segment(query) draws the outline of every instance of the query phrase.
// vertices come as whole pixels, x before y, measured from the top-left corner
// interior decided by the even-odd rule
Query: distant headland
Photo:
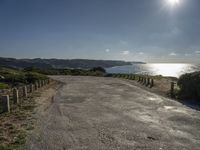
[[[116,60],[99,60],[81,59],[54,59],[56,58],[48,59],[35,58],[33,59],[22,59],[10,58],[0,57],[0,65],[3,66],[7,66],[17,68],[24,68],[32,66],[32,67],[43,68],[78,68],[87,69],[99,66],[105,68],[113,67],[116,66],[120,66],[131,65],[137,63],[139,63],[140,64],[144,62],[135,62]]]

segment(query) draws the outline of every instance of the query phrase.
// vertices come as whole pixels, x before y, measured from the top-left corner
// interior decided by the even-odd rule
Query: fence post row
[[[31,94],[34,90],[34,85],[32,83],[30,86],[30,92]]]
[[[2,111],[5,112],[10,112],[10,99],[9,95],[3,95],[2,97],[1,95],[2,105]],[[36,84],[30,84],[30,93],[34,92],[34,90],[36,90],[41,87],[50,83],[50,79],[46,79],[48,80],[44,80],[40,81],[34,83]],[[13,88],[12,92],[11,90],[13,98],[13,102],[14,104],[18,104],[20,103],[19,94],[19,90],[17,88]],[[22,93],[23,97],[27,98],[28,95],[27,90],[27,86],[23,86],[22,89]]]
[[[142,85],[149,86],[151,89],[154,85],[154,79],[152,79],[149,77],[138,76],[137,82],[140,82]],[[134,78],[135,80],[135,77]]]

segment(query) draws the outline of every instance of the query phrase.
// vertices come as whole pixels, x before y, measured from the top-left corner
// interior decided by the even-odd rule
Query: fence
[[[27,95],[30,94],[42,87],[49,84],[52,81],[49,79],[45,80],[41,80],[36,82],[37,83],[27,85],[14,88],[10,89],[6,89],[0,90],[0,113],[6,112],[10,112],[10,109],[19,104],[23,102],[21,101],[29,96]]]
[[[148,87],[152,88],[154,85],[154,79],[147,77],[139,76],[138,78],[138,82],[147,87]]]
[[[142,76],[131,74],[127,75],[129,74],[115,74],[117,75],[113,75],[113,77],[122,78],[123,78],[131,80],[136,80],[143,85],[145,85],[147,87],[152,88],[154,85],[154,79],[149,77]]]
[[[147,75],[131,74],[112,74],[112,77],[121,78],[130,80],[134,80],[141,84],[142,85],[146,87],[153,88],[154,86],[154,90],[158,91],[159,93],[163,93],[163,95],[168,95],[172,98],[175,98],[175,90],[178,89],[176,82],[171,80],[171,81],[167,79],[163,79],[161,80],[155,79],[152,77]]]

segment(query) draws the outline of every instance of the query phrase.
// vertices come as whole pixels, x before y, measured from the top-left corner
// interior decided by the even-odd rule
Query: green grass
[[[3,76],[4,78],[5,79],[1,79],[0,85],[0,89],[7,88],[7,86],[5,85],[16,86],[26,84],[33,83],[39,80],[44,80],[48,78],[47,76],[36,72],[23,70],[19,69],[12,68],[0,67],[0,76]]]
[[[0,81],[0,89],[7,89],[9,87],[8,84],[2,83]]]
[[[36,103],[34,99],[35,98],[29,97],[26,101],[22,101],[24,102],[20,104],[22,105],[9,113],[5,113],[0,115],[0,150],[10,150],[17,149],[24,144],[25,144],[26,141],[26,137],[29,132],[34,129],[35,119],[32,115],[34,111],[32,109],[36,107]]]

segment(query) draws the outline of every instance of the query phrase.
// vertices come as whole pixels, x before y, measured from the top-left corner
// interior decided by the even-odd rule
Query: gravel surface
[[[45,92],[40,99],[40,105],[36,111],[38,122],[33,132],[29,137],[26,144],[22,149],[27,150],[130,150],[136,149],[141,150],[199,150],[200,146],[200,112],[185,106],[177,102],[149,92],[135,86],[129,81],[111,78],[91,77],[54,76],[53,78],[63,82],[63,86],[59,88],[52,88]]]

